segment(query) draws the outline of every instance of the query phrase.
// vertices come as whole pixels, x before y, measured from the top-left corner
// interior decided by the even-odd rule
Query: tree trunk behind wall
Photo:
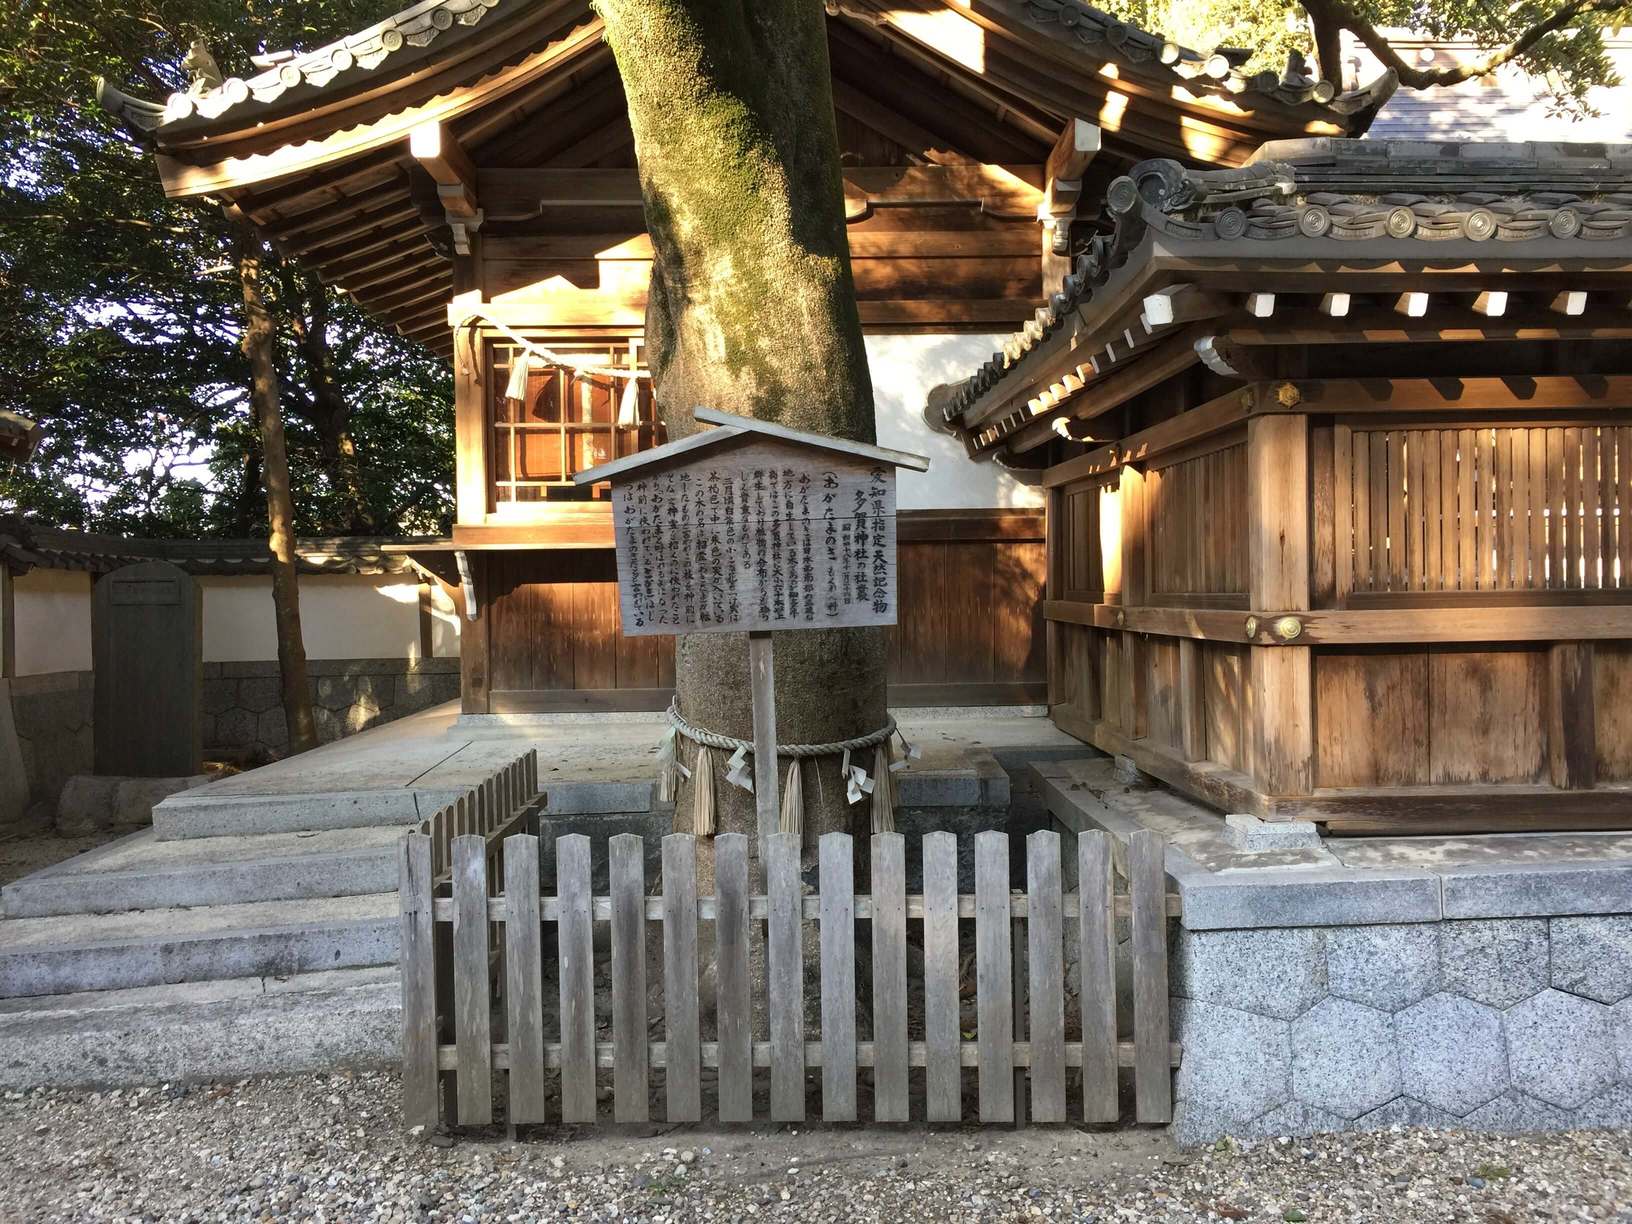
[[[251,366],[251,400],[259,428],[262,457],[261,470],[267,497],[271,575],[283,705],[287,724],[291,755],[317,746],[300,617],[292,491],[280,401],[280,387],[274,359],[275,328],[264,297],[260,243],[247,235],[240,237],[239,260],[245,319],[242,348]]]
[[[823,6],[814,0],[598,0],[627,95],[654,255],[646,335],[655,393],[672,440],[694,431],[691,410],[700,405],[866,442],[875,441],[873,398],[850,267]],[[778,740],[823,743],[875,730],[886,718],[884,635],[878,628],[779,633],[775,637]],[[677,643],[676,680],[682,713],[697,724],[741,738],[752,739],[746,637],[739,634],[694,634]],[[835,757],[804,767],[807,854],[817,835],[866,820],[866,806],[847,807]],[[724,782],[722,769],[716,780],[720,831],[755,830],[753,796]],[[689,782],[678,797],[683,812],[691,802]]]

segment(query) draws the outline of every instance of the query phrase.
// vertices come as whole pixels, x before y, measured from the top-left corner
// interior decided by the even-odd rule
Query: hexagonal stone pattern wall
[[[1547,919],[1524,918],[1450,922],[1441,924],[1442,970],[1445,990],[1494,1007],[1507,1007],[1539,992],[1549,985],[1549,943]]]
[[[1509,1086],[1501,1018],[1494,1009],[1468,999],[1441,993],[1410,1007],[1396,1017],[1402,1083],[1408,1095],[1459,1117],[1495,1099]]]
[[[1353,1118],[1368,1113],[1400,1095],[1401,1088],[1393,1017],[1385,1012],[1344,999],[1327,998],[1292,1023],[1292,1087],[1300,1102]]]
[[[1514,1086],[1541,1100],[1567,1109],[1581,1106],[1616,1082],[1618,1071],[1615,1048],[1609,1024],[1610,1012],[1606,1005],[1550,989],[1516,1005],[1505,1016],[1512,1078]]]
[[[1632,995],[1632,915],[1553,919],[1551,931],[1551,983],[1555,988],[1608,1004],[1615,1004]]]
[[[1440,924],[1390,924],[1377,926],[1334,928],[1327,935],[1329,988],[1333,995],[1392,1012],[1418,1001],[1439,990],[1441,980],[1439,946]]]
[[[1352,927],[1176,932],[1173,947],[1174,1035],[1184,1048],[1176,1083],[1174,1135],[1181,1143],[1397,1126],[1437,1125],[1503,1132],[1590,1126],[1632,1126],[1632,915],[1526,918]]]

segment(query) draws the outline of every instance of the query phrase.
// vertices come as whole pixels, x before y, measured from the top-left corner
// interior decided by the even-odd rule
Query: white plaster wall
[[[867,335],[865,339],[875,393],[878,444],[930,456],[929,472],[901,471],[898,476],[898,509],[1033,508],[1044,504],[1040,490],[992,462],[970,461],[959,439],[929,428],[923,414],[929,391],[937,385],[959,383],[1001,346],[1003,336],[986,334]]]
[[[420,656],[418,584],[411,576],[305,575],[300,580],[302,635],[308,659],[415,658]],[[204,661],[209,662],[271,661],[277,657],[275,627],[269,577],[263,576],[200,578],[204,596]],[[458,656],[458,621],[451,601],[433,586],[433,644],[435,657]]]
[[[21,676],[92,669],[91,614],[91,575],[85,572],[36,569],[14,579],[17,672]]]

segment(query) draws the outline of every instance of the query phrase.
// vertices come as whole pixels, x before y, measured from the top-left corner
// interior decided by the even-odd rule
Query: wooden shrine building
[[[216,200],[380,318],[454,362],[458,440],[456,550],[469,619],[463,637],[463,708],[472,715],[587,708],[663,708],[673,679],[669,641],[620,634],[607,487],[578,488],[574,474],[662,442],[665,433],[646,389],[627,402],[620,382],[571,365],[640,368],[649,253],[622,86],[587,0],[427,0],[329,46],[258,56],[254,75],[200,78],[189,91],[149,103],[104,85],[101,101],[150,147],[171,196]],[[1395,86],[1392,74],[1346,94],[1302,71],[1245,73],[1246,51],[1191,52],[1070,0],[843,0],[826,6],[854,274],[869,345],[889,343],[900,364],[873,363],[881,404],[880,441],[908,451],[942,446],[930,474],[903,481],[899,526],[901,614],[892,649],[892,699],[897,705],[1040,702],[1045,684],[1041,597],[1045,548],[1040,496],[923,426],[927,393],[979,363],[1001,336],[1028,322],[1099,226],[1097,202],[1113,179],[1152,156],[1233,168],[1270,138],[1358,135]],[[519,336],[569,360],[532,368],[521,401],[505,397]],[[886,429],[884,401],[912,409]]]
[[[1094,238],[1043,313],[949,398],[943,419],[976,455],[1041,465],[1048,498],[1049,703],[1058,726],[1226,810],[1323,820],[1335,831],[1632,827],[1632,149],[1632,145],[1453,145],[1316,139],[1270,143],[1240,168],[1195,170],[1168,159],[1146,162],[1108,186],[1109,232]]]

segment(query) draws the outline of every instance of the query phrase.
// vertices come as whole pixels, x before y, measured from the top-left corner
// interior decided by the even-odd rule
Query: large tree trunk
[[[262,474],[266,492],[272,586],[283,703],[292,754],[317,746],[301,626],[297,577],[293,501],[281,407],[280,387],[274,359],[275,328],[262,289],[261,247],[258,240],[244,233],[239,240],[238,260],[243,296],[245,325],[241,344],[251,366],[250,395],[261,438]]]
[[[626,90],[654,256],[646,338],[657,398],[672,439],[694,431],[691,410],[700,405],[863,441],[875,440],[873,398],[850,267],[823,7],[814,0],[597,0]],[[775,636],[776,726],[780,742],[825,742],[875,730],[886,720],[883,631],[851,629],[779,633]],[[697,724],[743,739],[752,739],[746,637],[739,634],[693,634],[677,643],[676,678],[681,711]],[[804,767],[807,850],[821,832],[851,829],[866,807],[848,808],[835,757]],[[754,831],[753,797],[722,779],[716,778],[720,831]],[[689,783],[678,799],[690,804]]]

